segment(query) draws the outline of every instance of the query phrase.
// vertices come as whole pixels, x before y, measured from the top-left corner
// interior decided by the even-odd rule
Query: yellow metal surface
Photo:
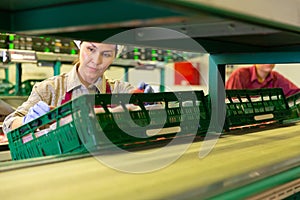
[[[288,25],[292,25],[296,27],[300,27],[300,21],[296,18],[299,14],[299,0],[292,0],[280,1],[282,0],[265,1],[255,0],[243,2],[238,0],[209,0],[211,1],[203,0],[184,0],[184,2],[190,2],[196,5],[204,5],[213,8],[223,9],[223,12],[229,11],[234,12],[238,15],[244,15],[250,17],[252,16],[260,19],[269,20],[274,22]],[[287,11],[289,12],[284,12],[284,10]]]
[[[96,158],[91,157],[32,167],[0,172],[0,195],[6,199],[28,199],[32,200],[39,199],[133,199],[162,199],[181,194],[193,189],[202,188],[229,178],[239,177],[239,175],[249,173],[249,177],[256,177],[260,175],[255,173],[256,169],[262,168],[300,156],[300,125],[281,127],[274,129],[261,131],[240,135],[225,135],[219,139],[216,145],[210,153],[204,158],[199,159],[198,154],[203,141],[193,143],[187,151],[177,160],[168,166],[164,167],[153,172],[136,174],[123,172],[111,168],[100,162]],[[120,159],[118,161],[133,167],[139,162],[143,162],[143,160],[130,161],[122,159],[122,155],[110,155]],[[158,158],[149,158],[145,157],[145,160],[154,160],[165,159],[169,155],[162,155]],[[174,149],[174,154],[180,145],[169,147]],[[154,150],[145,150],[140,153]],[[226,187],[226,183],[222,186]]]

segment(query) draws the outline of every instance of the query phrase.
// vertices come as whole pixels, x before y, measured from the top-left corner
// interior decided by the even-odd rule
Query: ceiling
[[[283,26],[263,20],[259,20],[246,16],[224,11],[205,6],[201,6],[194,7],[190,4],[184,4],[183,1],[172,1],[164,0],[160,1],[110,0],[33,0],[29,1],[17,0],[7,0],[0,4],[0,18],[1,16],[0,29],[3,32],[7,32],[31,35],[49,35],[59,37],[65,37],[75,39],[100,41],[107,40],[114,42],[153,46],[164,48],[171,48],[191,51],[215,53],[247,52],[268,51],[300,51],[300,30],[294,27]]]

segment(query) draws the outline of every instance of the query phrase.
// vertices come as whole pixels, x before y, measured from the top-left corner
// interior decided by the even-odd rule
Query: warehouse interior
[[[47,79],[71,71],[80,51],[74,40],[119,44],[119,54],[104,74],[109,78],[128,82],[136,86],[142,81],[151,85],[155,93],[84,95],[54,109],[33,121],[7,133],[0,131],[0,194],[6,199],[225,199],[300,199],[300,146],[299,141],[300,93],[287,97],[280,88],[252,90],[225,90],[225,83],[234,70],[256,64],[276,64],[274,71],[278,72],[300,87],[299,71],[300,63],[300,0],[249,1],[244,3],[237,0],[178,0],[174,1],[166,0],[154,1],[118,0],[33,0],[28,2],[20,0],[9,0],[0,4],[0,60],[0,77],[1,129],[6,116],[13,112],[27,100],[35,84]],[[122,111],[111,112],[109,106],[120,104]],[[104,108],[103,113],[94,113],[95,104]]]

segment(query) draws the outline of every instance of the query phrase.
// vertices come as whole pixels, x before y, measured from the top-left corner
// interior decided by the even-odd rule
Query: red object
[[[199,63],[196,64],[196,66],[194,65],[190,62],[177,62],[174,64],[175,74],[174,78],[175,82],[175,85],[200,85],[200,78],[199,67]]]
[[[144,93],[144,90],[140,89],[136,89],[136,91],[135,89],[133,93]]]

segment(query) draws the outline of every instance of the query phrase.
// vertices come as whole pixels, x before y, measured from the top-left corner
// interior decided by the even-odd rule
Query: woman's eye
[[[103,53],[103,56],[106,57],[112,57],[112,53]]]
[[[92,47],[87,47],[88,51],[93,52],[94,50],[94,48]]]

